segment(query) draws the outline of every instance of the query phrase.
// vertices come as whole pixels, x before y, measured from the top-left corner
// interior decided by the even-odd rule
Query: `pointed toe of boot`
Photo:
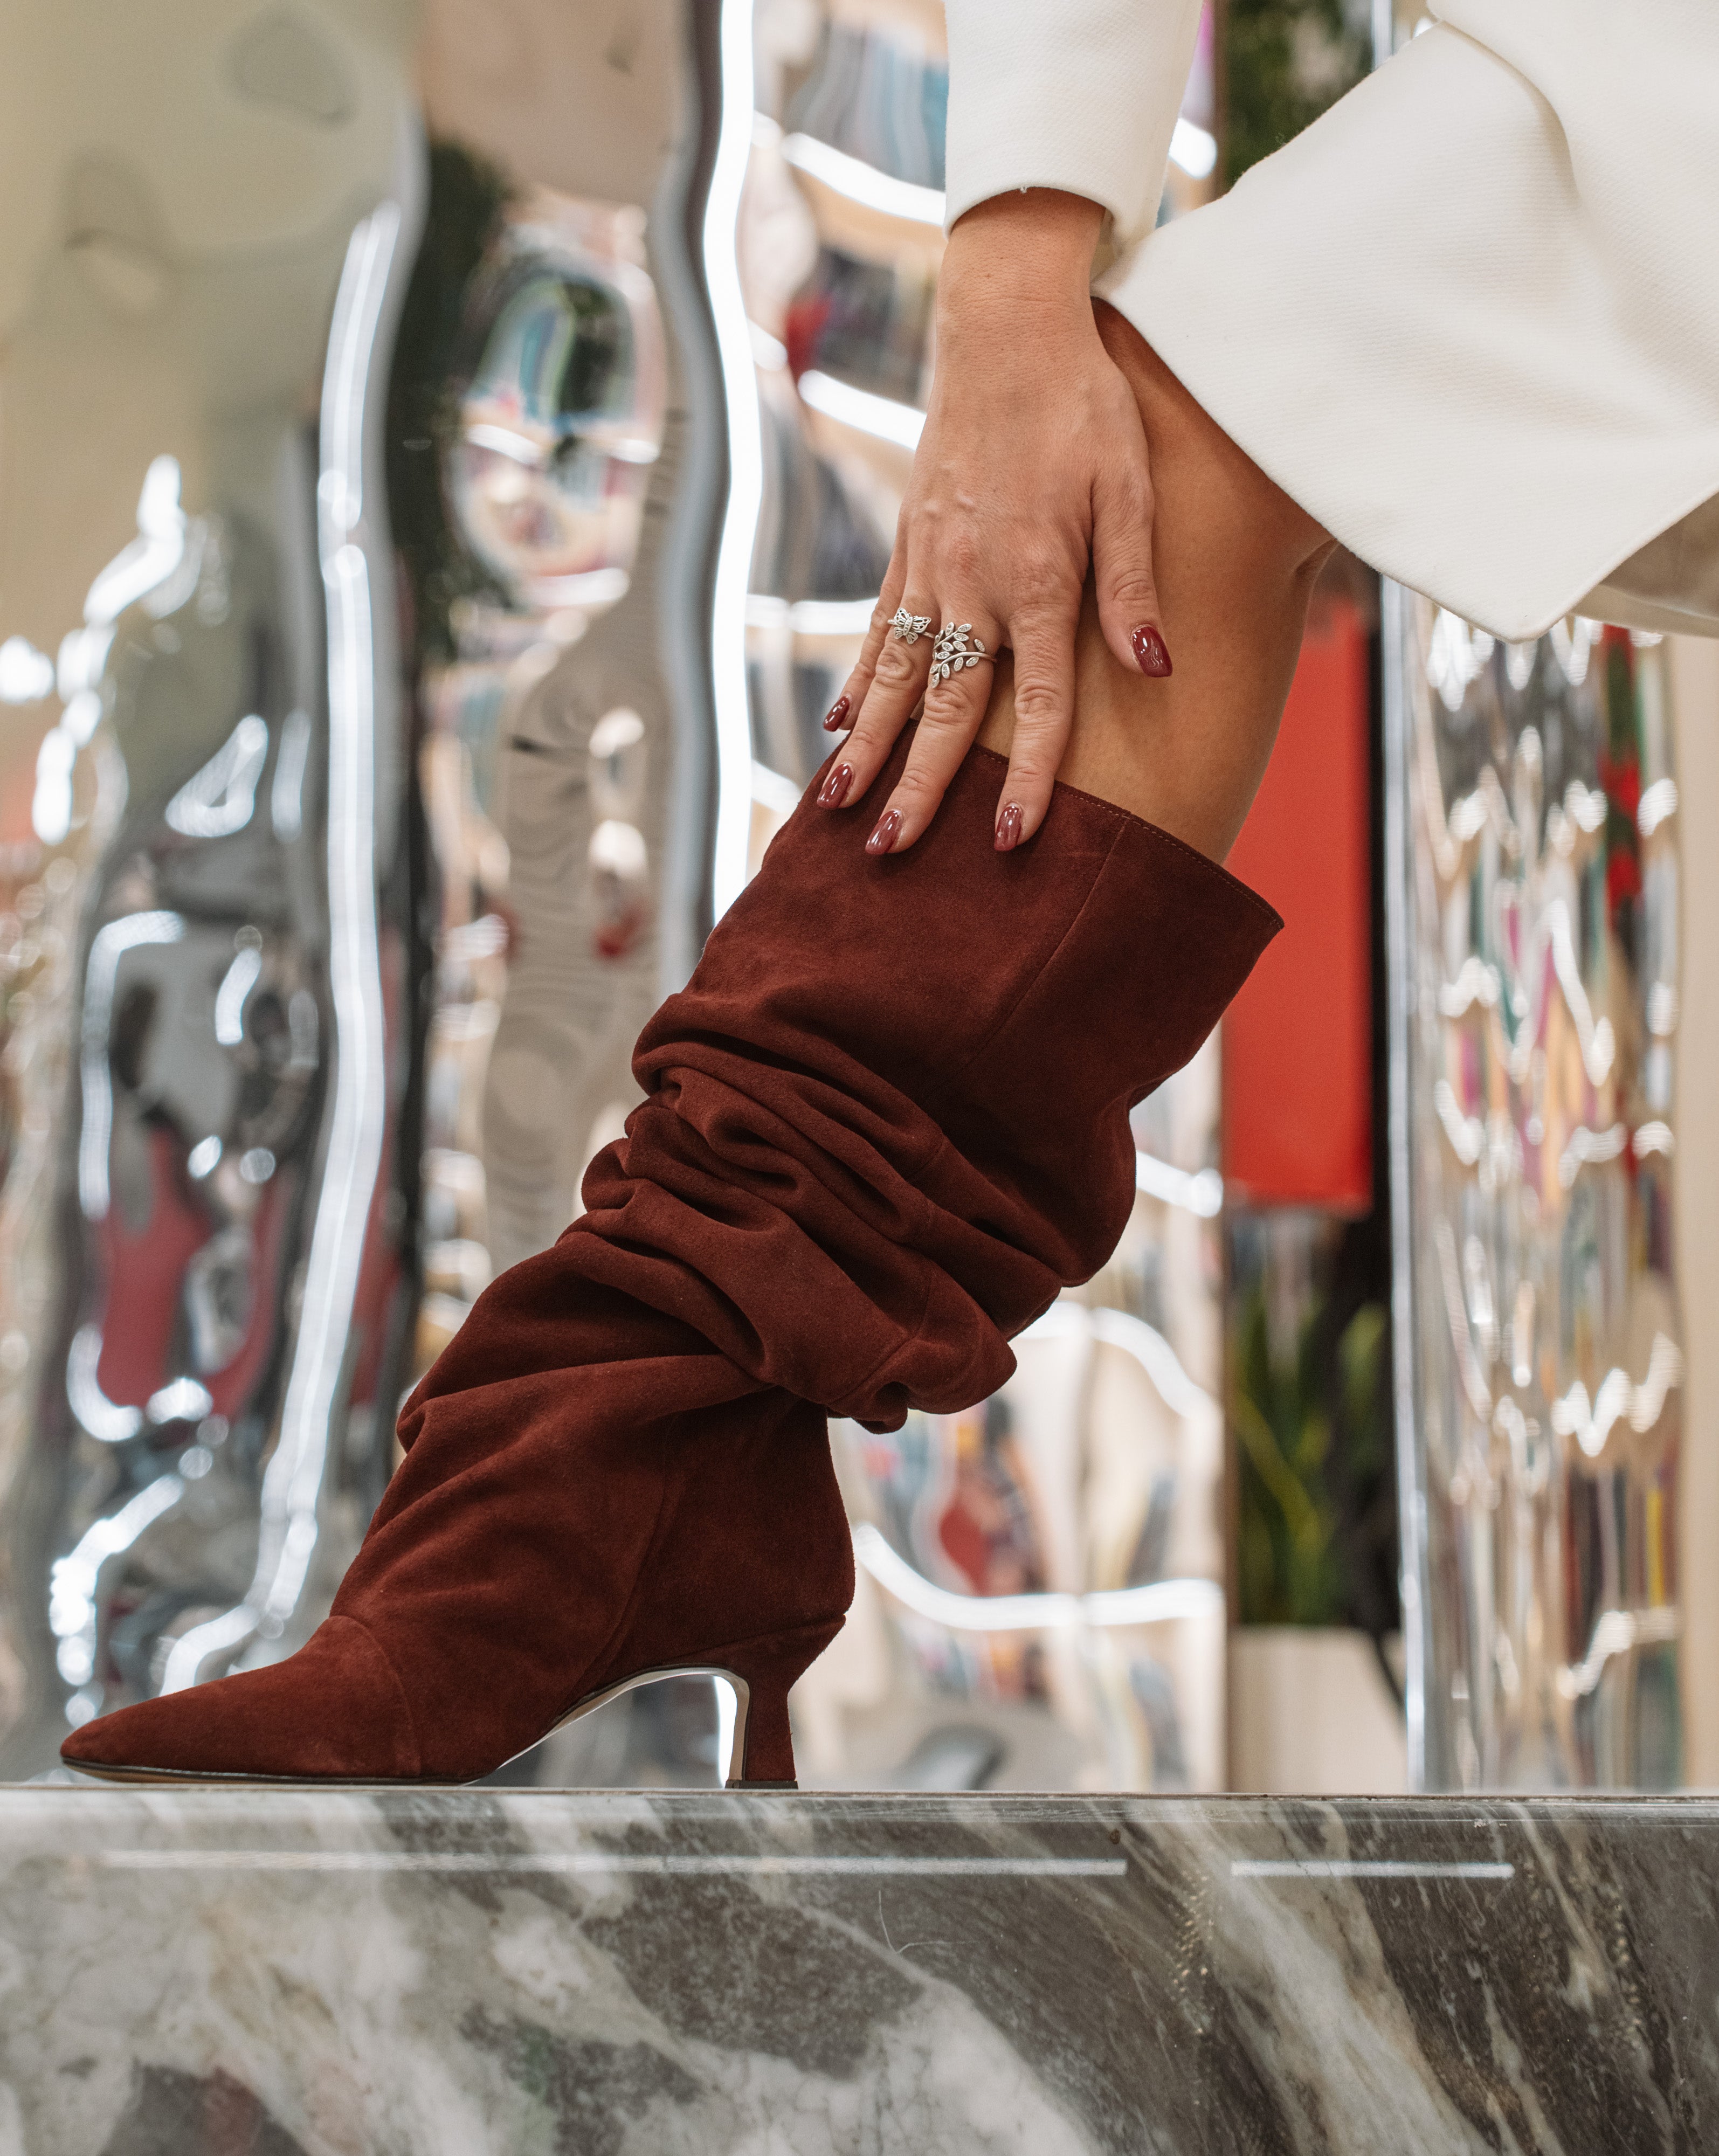
[[[84,1725],[62,1743],[61,1758],[72,1768],[108,1779],[136,1780],[365,1782],[426,1779],[407,1701],[394,1671],[364,1625],[338,1616],[324,1624],[300,1652],[273,1667],[230,1676],[117,1711]]]

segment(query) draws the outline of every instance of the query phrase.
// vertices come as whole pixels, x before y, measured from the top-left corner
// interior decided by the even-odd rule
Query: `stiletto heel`
[[[747,1643],[725,1651],[720,1661],[711,1658],[712,1674],[726,1677],[735,1691],[736,1707],[733,1738],[726,1772],[727,1788],[788,1790],[798,1789],[788,1698],[793,1684],[835,1636],[842,1620],[833,1623]]]

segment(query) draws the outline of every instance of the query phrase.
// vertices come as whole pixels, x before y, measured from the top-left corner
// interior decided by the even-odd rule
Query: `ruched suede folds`
[[[665,1004],[641,1034],[634,1070],[648,1098],[585,1178],[586,1211],[558,1245],[572,1276],[604,1281],[687,1322],[753,1377],[880,1427],[898,1426],[909,1406],[956,1410],[993,1391],[1013,1368],[1006,1340],[1107,1259],[1127,1219],[1135,1186],[1127,1109],[1193,1056],[1281,922],[1273,911],[1226,871],[1166,834],[1095,798],[1062,786],[1031,845],[998,855],[991,837],[1003,759],[973,751],[919,846],[875,862],[858,855],[866,815],[829,814],[805,800],[773,842],[764,868],[712,937],[689,988]],[[904,742],[867,800],[885,799],[906,753]]]

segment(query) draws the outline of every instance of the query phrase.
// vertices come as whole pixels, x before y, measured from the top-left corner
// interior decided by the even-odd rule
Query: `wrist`
[[[964,318],[1003,308],[1017,312],[1024,307],[1036,316],[1079,315],[1090,321],[1090,281],[1093,256],[1105,213],[1096,203],[1057,190],[1035,187],[989,198],[961,216],[949,238],[937,285],[940,335],[957,328]]]

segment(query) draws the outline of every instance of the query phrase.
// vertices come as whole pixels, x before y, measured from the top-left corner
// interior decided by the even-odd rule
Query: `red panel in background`
[[[1270,767],[1227,865],[1276,906],[1286,923],[1225,1015],[1222,1038],[1224,1176],[1239,1196],[1251,1205],[1304,1204],[1351,1214],[1372,1206],[1372,1053],[1369,814],[1370,663],[1367,630],[1352,603],[1337,598],[1310,623]]]

